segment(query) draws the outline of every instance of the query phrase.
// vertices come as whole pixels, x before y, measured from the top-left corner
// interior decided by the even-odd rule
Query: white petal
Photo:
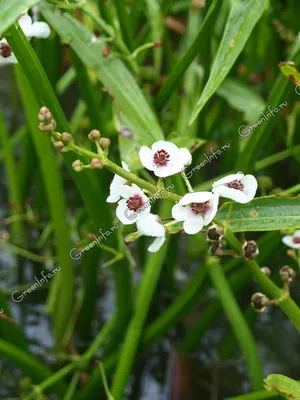
[[[296,249],[300,248],[300,242],[299,244],[295,244],[293,241],[293,239],[294,237],[290,235],[287,235],[282,238],[282,242],[289,247]]]
[[[231,174],[226,176],[215,182],[214,183],[212,187],[214,188],[220,185],[228,184],[229,183],[234,181],[235,180],[241,180],[244,176],[244,174],[242,173],[239,173],[235,174]]]
[[[47,38],[50,36],[51,32],[51,30],[48,24],[47,23],[42,21],[43,22],[34,22],[31,27],[28,33],[30,33],[26,36],[30,37],[43,38]]]
[[[130,185],[132,186],[126,185],[124,185],[120,187],[120,193],[123,198],[128,199],[129,197],[133,197],[134,195],[138,195],[143,198],[145,196],[141,189],[136,185],[134,184]]]
[[[119,220],[125,225],[130,225],[136,222],[138,218],[138,213],[134,213],[134,212],[128,209],[127,204],[125,199],[123,199],[119,201],[118,206],[116,210],[116,214]]]
[[[21,16],[18,21],[21,28],[25,34],[27,36],[28,36],[27,33],[28,32],[30,31],[32,25],[32,21],[31,17],[27,14],[25,14]]]
[[[192,156],[190,152],[187,148],[181,148],[179,149],[180,159],[181,163],[186,167],[190,165],[192,161]]]
[[[13,53],[8,57],[4,57],[0,56],[0,66],[6,66],[4,65],[14,64],[18,63],[18,61],[14,54]]]
[[[156,142],[151,146],[153,153],[154,153],[160,150],[164,150],[170,154],[168,155],[172,155],[172,153],[173,153],[177,154],[179,149],[178,148],[174,143],[166,141],[161,140]]]
[[[255,196],[257,190],[258,184],[256,178],[252,175],[245,175],[241,180],[241,182],[244,186],[243,191],[247,197],[247,201],[250,202]]]
[[[137,228],[140,233],[147,236],[157,237],[165,235],[165,231],[164,227],[159,221],[159,219],[157,215],[152,214],[148,214],[148,215],[142,218],[140,218],[137,222]]]
[[[178,173],[184,168],[182,164],[180,163],[170,163],[169,161],[168,165],[164,166],[154,166],[153,169],[154,174],[159,177],[166,177],[171,176]]]
[[[121,162],[123,169],[124,169],[128,172],[130,172],[129,168],[125,162],[123,161]]]
[[[218,210],[219,199],[219,195],[217,194],[213,194],[213,195],[209,201],[210,205],[209,209],[204,213],[204,226],[208,225],[213,219],[216,215]]]
[[[143,166],[148,169],[148,170],[153,171],[154,166],[153,159],[153,154],[152,150],[149,147],[143,146],[140,149],[139,154],[140,160]]]
[[[8,44],[7,40],[4,38],[1,40],[0,41],[0,46],[4,44]]]
[[[210,200],[212,196],[212,193],[207,191],[203,191],[205,192],[199,192],[189,193],[184,196],[179,202],[180,205],[186,205],[190,204],[194,202],[199,203],[203,203]]]
[[[121,197],[122,196],[115,194],[117,195],[113,195],[111,194],[107,197],[106,202],[111,203],[115,203],[119,201]]]
[[[179,204],[175,204],[172,209],[172,216],[175,220],[180,221],[184,221],[187,217],[188,219],[188,212],[187,207],[182,206],[178,203]]]
[[[294,238],[300,238],[300,230],[296,230],[293,235]]]
[[[161,236],[163,237],[157,237],[152,244],[148,247],[148,251],[153,253],[158,251],[161,247],[165,241],[166,240],[165,236]]]
[[[183,227],[184,231],[188,234],[195,234],[199,232],[200,232],[203,227],[203,217],[200,215],[195,215],[194,217],[188,218],[188,219],[184,221]]]
[[[235,201],[243,204],[248,202],[248,199],[246,195],[242,191],[230,188],[226,186],[220,185],[222,186],[218,186],[212,189],[213,193],[217,193],[222,197],[224,197]]]

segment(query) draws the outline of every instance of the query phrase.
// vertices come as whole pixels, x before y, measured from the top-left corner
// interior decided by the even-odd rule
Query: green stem
[[[257,390],[262,387],[263,374],[262,367],[259,357],[256,345],[250,330],[237,303],[222,269],[219,260],[212,258],[207,262],[207,271],[217,292],[223,307],[242,350],[248,370],[249,376],[253,389]]]
[[[80,376],[80,372],[76,372],[73,376],[71,381],[67,392],[63,399],[64,400],[71,400],[75,397],[74,396],[76,389]]]
[[[181,171],[181,174],[189,191],[191,193],[195,192],[194,191],[184,171]]]
[[[245,265],[250,268],[252,275],[255,280],[262,288],[265,294],[273,300],[277,300],[277,304],[282,310],[290,320],[290,321],[300,333],[300,310],[296,303],[280,288],[269,279],[261,270],[259,266],[256,261],[252,260],[248,260],[244,259]],[[241,244],[231,231],[226,227],[225,229],[224,236],[227,241],[235,251],[241,254]]]

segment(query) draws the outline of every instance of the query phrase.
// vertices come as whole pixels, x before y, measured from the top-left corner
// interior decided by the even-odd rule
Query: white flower
[[[212,189],[213,193],[217,193],[221,196],[235,201],[239,203],[247,203],[251,201],[255,196],[257,189],[257,182],[256,178],[252,175],[245,175],[241,173],[233,174],[229,175],[215,182]]]
[[[154,237],[156,238],[153,243],[149,246],[148,251],[151,252],[157,252],[161,247],[165,241],[166,240],[165,235],[165,229],[163,225],[159,222],[159,217],[156,215],[150,213],[146,216],[142,218],[137,221],[137,226],[138,230],[142,235]]]
[[[122,177],[118,175],[115,175],[110,185],[110,195],[108,196],[106,201],[109,203],[114,203],[120,200],[121,196],[121,188],[128,183],[127,180]],[[129,169],[125,162],[122,161],[122,165],[123,169],[129,172]]]
[[[26,15],[21,16],[18,21],[22,30],[29,39],[33,37],[42,38],[46,38],[51,34],[50,28],[48,24],[44,22],[32,22],[30,15],[24,14]],[[0,66],[8,64],[12,64],[18,62],[9,45],[5,39],[0,40]]]
[[[132,224],[136,222],[150,213],[150,200],[137,185],[133,184],[132,186],[125,185],[120,189],[123,199],[118,202],[118,206],[116,212],[118,218],[124,225],[128,225]]]
[[[294,249],[300,249],[300,230],[296,230],[293,235],[287,235],[282,238],[282,242],[286,245]]]
[[[203,227],[207,225],[212,221],[215,216],[217,212],[219,199],[219,195],[208,192],[195,192],[186,194],[172,209],[172,215],[174,219],[180,221],[184,221],[183,228],[187,234],[195,234],[199,232]]]
[[[141,147],[139,154],[140,159],[143,166],[151,171],[153,171],[156,176],[161,177],[165,177],[173,175],[181,171],[190,164],[192,160],[192,156],[187,148],[179,148],[173,143],[166,141],[161,140],[154,143],[151,148],[144,146]]]

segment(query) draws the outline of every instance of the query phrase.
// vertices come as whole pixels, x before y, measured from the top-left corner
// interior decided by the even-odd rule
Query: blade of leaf
[[[230,206],[233,208],[229,222],[230,229],[234,232],[261,231],[268,231],[286,229],[296,229],[300,228],[300,195],[289,195],[285,196],[279,195],[256,198],[249,203],[245,204],[233,203],[226,203],[222,205],[217,214],[217,217],[223,220],[226,220]]]
[[[177,63],[168,78],[166,82],[160,90],[155,100],[155,108],[158,110],[162,108],[166,103],[169,99],[171,94],[175,90],[178,85],[178,83],[182,76],[197,55],[198,55],[202,45],[205,41],[207,34],[209,31],[209,27],[213,22],[214,17],[215,19],[216,12],[219,8],[221,3],[219,0],[214,0],[209,9],[206,15],[206,17],[195,38],[188,50],[184,54],[181,58]]]
[[[9,26],[11,25],[28,9],[41,1],[39,0],[9,0],[11,1],[4,0],[0,0],[0,33],[4,33]]]
[[[264,11],[267,0],[250,0],[246,2],[241,1],[234,4],[231,10],[221,42],[207,83],[203,91],[201,96],[196,105],[190,119],[189,124],[190,125],[194,122],[200,112],[207,102],[215,92],[229,72],[234,63],[244,47],[254,27],[262,15]]]

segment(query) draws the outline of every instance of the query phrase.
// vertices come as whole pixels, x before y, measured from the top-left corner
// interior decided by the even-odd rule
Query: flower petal
[[[214,188],[218,186],[227,184],[234,181],[235,180],[241,180],[244,176],[244,174],[242,173],[238,173],[236,174],[231,174],[226,176],[215,182],[214,183],[212,187]]]
[[[165,229],[163,225],[159,222],[159,220],[158,216],[150,213],[137,221],[137,228],[140,233],[146,236],[158,237],[166,235],[165,234]]]
[[[189,193],[184,196],[179,202],[180,205],[186,205],[190,204],[194,202],[199,203],[203,203],[210,200],[212,196],[212,193],[207,191],[203,191],[205,192],[199,192]]]
[[[0,56],[0,66],[3,66],[11,64],[17,64],[18,62],[18,61],[14,54],[13,53],[8,57],[4,57]]]
[[[175,204],[172,209],[172,216],[175,220],[179,221],[183,221],[188,218],[188,211],[186,207],[182,206],[178,203],[179,204]]]
[[[231,199],[239,203],[241,203],[243,204],[248,202],[248,198],[247,198],[246,194],[239,190],[233,189],[223,185],[215,187],[212,189],[213,193],[217,193],[221,196],[226,198]]]
[[[51,30],[49,26],[46,22],[34,22],[26,35],[27,36],[30,38],[33,37],[40,38],[44,38],[44,39],[49,37],[51,33]]]
[[[129,168],[125,162],[123,161],[120,163],[122,164],[122,168],[126,170],[128,172],[130,172]]]
[[[218,209],[219,199],[219,195],[217,194],[213,194],[210,200],[209,199],[210,206],[208,210],[204,213],[204,226],[208,225],[213,219],[217,213]]]
[[[192,156],[190,152],[187,148],[180,148],[179,150],[180,160],[182,163],[184,167],[186,167],[190,165],[192,161]]]
[[[244,186],[243,191],[247,197],[247,201],[250,202],[255,196],[257,190],[258,184],[256,178],[252,175],[245,175],[241,180],[241,182]]]
[[[200,215],[196,215],[198,216],[191,217],[184,221],[183,227],[184,231],[188,234],[195,234],[199,232],[200,232],[203,227],[203,217]]]
[[[138,213],[135,213],[129,210],[127,206],[126,199],[123,199],[119,201],[118,206],[116,210],[116,214],[119,220],[125,225],[130,225],[136,222],[138,218]]]
[[[148,170],[153,171],[154,167],[153,158],[153,154],[152,150],[149,147],[143,146],[140,149],[139,154],[140,160],[143,166],[148,169]]]
[[[178,148],[174,143],[167,141],[160,140],[152,144],[151,148],[152,148],[153,153],[154,153],[160,150],[164,150],[170,154],[168,155],[172,155],[173,153],[176,155],[179,149]]]
[[[293,242],[294,236],[291,235],[287,235],[282,238],[282,242],[286,245],[291,248],[297,249],[300,248],[300,243],[298,244],[296,244]]]
[[[115,203],[119,201],[121,197],[119,194],[111,194],[107,197],[106,202],[111,203]]]
[[[169,161],[168,165],[164,166],[154,166],[153,169],[154,174],[159,177],[166,177],[171,176],[178,173],[183,169],[183,165],[180,163],[170,163]]]
[[[162,237],[157,237],[153,242],[148,248],[148,251],[153,253],[158,251],[164,243],[166,239],[165,236],[160,236]]]

